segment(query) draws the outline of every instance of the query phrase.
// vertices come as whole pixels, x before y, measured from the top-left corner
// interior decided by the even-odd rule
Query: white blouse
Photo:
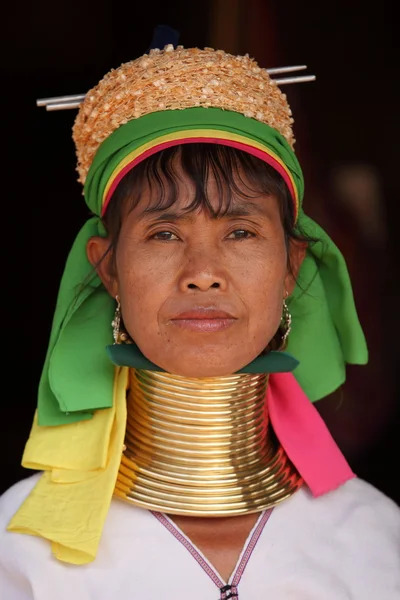
[[[273,509],[262,513],[251,531],[229,582],[225,582],[205,557],[167,516],[135,507],[118,500],[113,500],[106,522],[97,558],[88,565],[78,566],[62,563],[52,556],[50,544],[43,539],[5,531],[9,520],[35,484],[39,475],[34,475],[14,485],[0,499],[0,600],[218,600],[231,598],[242,600],[400,600],[400,508],[390,499],[365,481],[358,479],[350,480],[340,488],[317,499],[313,498],[305,487]]]

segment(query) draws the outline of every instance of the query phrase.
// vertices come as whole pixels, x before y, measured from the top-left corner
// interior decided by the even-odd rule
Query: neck
[[[261,511],[274,505],[291,495],[301,485],[302,480],[276,439],[269,423],[266,401],[268,374],[238,374],[230,376],[195,379],[146,370],[131,369],[127,399],[128,413],[125,445],[115,490],[115,495],[142,507],[167,513],[196,516],[231,516]]]

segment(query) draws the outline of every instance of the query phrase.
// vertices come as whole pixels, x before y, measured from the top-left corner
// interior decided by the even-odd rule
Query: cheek
[[[168,295],[171,285],[170,277],[167,269],[161,269],[159,260],[151,257],[136,247],[134,251],[127,245],[121,244],[117,252],[117,270],[118,288],[121,304],[124,324],[131,337],[136,341],[150,335],[158,335],[158,316],[160,309]]]
[[[245,284],[244,288],[247,300],[249,319],[249,333],[254,339],[261,338],[265,341],[265,336],[269,337],[268,341],[275,333],[279,325],[282,313],[282,305],[285,292],[285,280],[287,272],[287,264],[286,253],[277,247],[275,252],[269,252],[258,260],[253,261],[251,268],[248,272],[252,275],[243,280]]]

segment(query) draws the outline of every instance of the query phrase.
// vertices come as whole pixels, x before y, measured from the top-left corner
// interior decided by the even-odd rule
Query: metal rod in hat
[[[59,110],[71,108],[77,108],[84,99],[86,94],[76,94],[72,95],[54,97],[38,99],[35,104],[39,107],[47,106],[51,104],[56,105],[57,108],[47,110]],[[269,75],[274,75],[281,74],[303,70],[308,67],[305,65],[298,65],[294,66],[290,66],[267,69],[266,70]],[[292,81],[286,81],[280,80],[281,83],[292,83]],[[70,102],[74,106],[67,106]]]
[[[53,111],[71,109],[77,109],[86,96],[84,95],[72,95],[68,96],[56,97],[37,100],[37,106],[45,106],[47,111]],[[305,75],[303,76],[298,76],[273,79],[277,85],[285,85],[297,83],[303,83],[317,80],[315,75]]]

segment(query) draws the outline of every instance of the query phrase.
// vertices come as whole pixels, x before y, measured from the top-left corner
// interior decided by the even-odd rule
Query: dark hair
[[[188,212],[203,208],[213,217],[221,216],[229,210],[234,195],[244,198],[254,198],[261,194],[273,195],[278,198],[285,238],[287,247],[291,239],[309,243],[314,241],[304,235],[294,227],[294,210],[292,197],[282,176],[272,167],[263,161],[243,151],[219,144],[197,143],[176,145],[151,156],[129,171],[119,183],[103,218],[103,222],[112,241],[107,252],[113,252],[116,247],[122,223],[123,215],[135,208],[139,201],[144,181],[148,184],[152,192],[147,211],[153,211],[170,208],[178,198],[180,182],[183,173],[194,185],[195,190],[193,200],[187,208]],[[210,173],[215,180],[219,194],[219,203],[216,208],[211,204],[207,191],[207,183]],[[289,261],[288,268],[292,269]]]

